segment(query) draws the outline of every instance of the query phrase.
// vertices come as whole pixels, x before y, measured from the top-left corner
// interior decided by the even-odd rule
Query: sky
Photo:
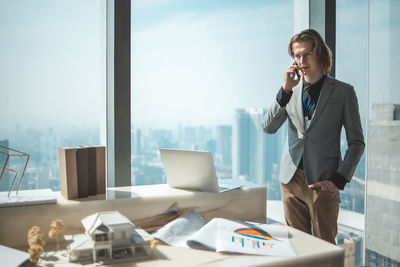
[[[98,126],[100,119],[98,115],[103,107],[105,76],[105,47],[104,28],[102,24],[105,20],[100,3],[105,1],[91,1],[41,0],[37,1],[23,0],[0,0],[0,89],[1,93],[0,104],[0,124],[6,128],[14,128],[16,122],[22,126],[37,127],[53,127],[63,125],[86,125],[91,127]]]
[[[134,1],[132,7],[133,13],[132,36],[132,83],[133,125],[139,127],[159,125],[166,128],[181,123],[187,125],[207,125],[232,124],[235,108],[258,107],[269,107],[280,87],[284,69],[292,62],[287,53],[287,43],[293,32],[293,24],[292,1],[156,1]]]
[[[207,125],[232,124],[235,109],[249,107],[269,107],[282,83],[283,73],[291,61],[287,53],[287,43],[293,33],[293,0],[254,0],[250,1],[238,0],[133,0],[132,5],[132,124],[136,127],[173,127],[178,124]],[[46,127],[60,125],[98,127],[105,114],[105,0],[17,0],[1,0],[0,5],[0,122],[2,128],[13,128],[17,122],[23,126]],[[369,97],[370,103],[381,102],[400,103],[400,92],[396,86],[396,77],[400,71],[400,58],[395,51],[400,50],[400,15],[395,11],[400,9],[400,1],[384,0],[371,0],[370,57],[368,62],[368,12],[366,0],[337,0],[337,23],[336,72],[338,78],[353,84],[357,92],[362,114]],[[368,63],[370,76],[370,91],[368,92]]]
[[[290,61],[286,51],[287,41],[292,34],[292,19],[291,1],[238,1],[147,0],[133,2],[132,31],[132,113],[134,125],[161,127],[179,124],[211,125],[231,123],[234,109],[241,107],[264,107],[270,105],[279,86],[283,70]],[[0,112],[0,120],[11,127],[16,121],[23,125],[39,126],[63,124],[96,125],[104,115],[105,49],[104,12],[98,0],[63,1],[39,0],[41,2],[0,0],[0,56],[1,90],[6,92],[0,100],[0,107],[8,113]]]

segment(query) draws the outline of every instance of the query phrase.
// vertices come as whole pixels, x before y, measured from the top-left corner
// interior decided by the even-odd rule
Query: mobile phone
[[[300,78],[300,76],[297,68],[293,69],[295,70],[295,75],[296,73],[297,78]],[[297,64],[295,60],[293,64],[297,66]]]

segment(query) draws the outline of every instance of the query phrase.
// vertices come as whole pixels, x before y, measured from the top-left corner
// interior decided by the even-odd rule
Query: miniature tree
[[[64,226],[64,224],[62,220],[61,219],[57,219],[51,223],[51,229],[48,234],[49,238],[54,239],[56,239],[56,249],[58,252],[59,248],[59,241],[58,237],[59,233],[63,230]]]
[[[38,260],[40,256],[43,251],[43,246],[44,248],[45,243],[42,238],[43,238],[43,234],[39,226],[33,226],[28,232],[27,237],[29,248],[28,252],[30,256],[30,261],[36,263],[37,263]]]
[[[159,241],[155,239],[151,239],[150,242],[150,248],[153,249],[159,244]]]

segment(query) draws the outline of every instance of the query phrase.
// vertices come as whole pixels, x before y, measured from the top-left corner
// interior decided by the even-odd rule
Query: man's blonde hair
[[[322,71],[325,75],[330,73],[332,66],[332,51],[327,45],[318,32],[312,29],[308,29],[294,35],[290,40],[288,47],[288,52],[291,57],[294,58],[293,48],[293,44],[297,42],[306,42],[311,44],[315,58]]]

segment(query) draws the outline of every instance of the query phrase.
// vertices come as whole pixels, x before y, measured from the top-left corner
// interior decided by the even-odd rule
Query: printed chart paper
[[[283,225],[273,225],[261,224],[239,221],[220,219],[218,222],[216,252],[230,252],[261,255],[282,256],[295,256],[295,253],[290,243],[288,236],[288,232]]]
[[[291,245],[287,228],[281,225],[269,225],[250,222],[231,220],[220,218],[215,218],[206,224],[200,215],[195,210],[183,215],[152,234],[152,236],[161,240],[173,246],[210,250],[220,252],[278,256],[295,256],[295,253]]]

